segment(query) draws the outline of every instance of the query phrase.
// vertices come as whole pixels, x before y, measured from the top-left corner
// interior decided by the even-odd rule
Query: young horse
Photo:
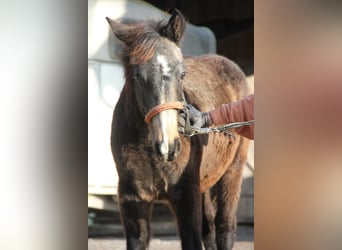
[[[202,249],[202,239],[206,249],[232,249],[236,233],[236,214],[242,179],[242,173],[248,150],[248,141],[236,134],[232,137],[227,134],[200,135],[187,138],[178,133],[178,117],[184,96],[186,101],[204,112],[222,104],[238,100],[249,93],[244,73],[231,61],[218,55],[207,55],[196,57],[183,58],[179,45],[185,29],[184,17],[176,10],[168,22],[146,22],[130,25],[122,24],[107,18],[111,28],[116,37],[126,45],[123,56],[126,81],[114,111],[111,136],[111,146],[119,177],[119,186],[118,191],[121,215],[127,241],[127,249],[147,249],[150,238],[150,220],[153,201],[157,199],[168,200],[174,210],[178,223],[182,250]]]

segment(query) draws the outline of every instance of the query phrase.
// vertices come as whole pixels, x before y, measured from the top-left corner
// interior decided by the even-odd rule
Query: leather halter
[[[164,103],[157,106],[151,109],[145,116],[145,122],[148,124],[152,119],[155,116],[161,112],[170,109],[175,109],[182,110],[184,106],[183,102],[177,101],[176,102]]]

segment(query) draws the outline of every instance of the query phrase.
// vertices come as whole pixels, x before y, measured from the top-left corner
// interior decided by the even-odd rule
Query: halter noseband
[[[175,109],[182,110],[184,106],[183,102],[177,101],[176,102],[164,103],[157,106],[151,109],[145,116],[145,122],[148,124],[152,119],[155,116],[161,112],[170,109]]]

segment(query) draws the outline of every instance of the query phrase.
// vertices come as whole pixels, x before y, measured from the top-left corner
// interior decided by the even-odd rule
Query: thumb
[[[178,117],[178,121],[179,125],[184,127],[186,122],[186,117],[185,113],[180,113]]]

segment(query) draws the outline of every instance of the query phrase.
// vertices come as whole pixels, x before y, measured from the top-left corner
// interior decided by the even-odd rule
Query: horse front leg
[[[215,220],[216,210],[211,199],[210,190],[207,190],[203,195],[202,199],[203,207],[203,220],[202,233],[203,243],[206,250],[217,250],[216,242],[215,240],[216,236],[215,227]]]
[[[237,225],[237,220],[236,216],[238,204],[240,196],[242,176],[242,170],[240,165],[239,168],[235,168],[236,166],[233,168],[229,169],[223,176],[217,184],[217,211],[215,220],[216,228],[216,241],[218,250],[232,250],[236,239]]]
[[[151,235],[150,230],[150,222],[152,206],[152,201],[147,201],[143,200],[137,195],[133,193],[119,192],[119,196],[120,210],[121,220],[125,230],[126,242],[127,250],[143,250],[148,249],[148,247]]]
[[[170,192],[170,201],[174,209],[177,219],[182,248],[184,250],[198,250],[202,249],[201,237],[202,219],[202,208],[201,199],[202,201],[198,180],[197,182],[193,181],[191,177],[183,177],[179,182]]]

